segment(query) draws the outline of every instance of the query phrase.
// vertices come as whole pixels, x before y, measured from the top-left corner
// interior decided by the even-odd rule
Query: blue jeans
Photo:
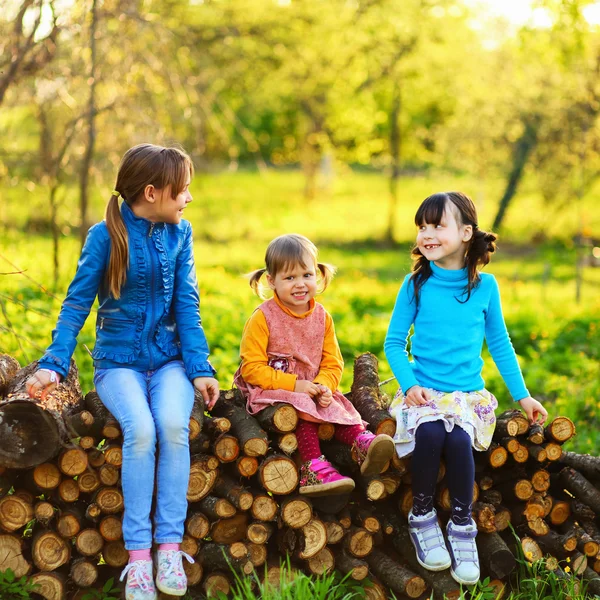
[[[159,452],[157,470],[157,487],[155,521],[155,542],[160,543],[181,543],[187,509],[187,493],[190,465],[189,442],[189,420],[194,400],[194,388],[187,376],[182,361],[172,361],[155,371],[138,372],[127,368],[97,369],[94,378],[96,390],[103,403],[119,422],[123,433],[122,487],[124,496],[123,538],[127,550],[147,549],[152,547],[152,528],[150,517],[155,479],[155,458],[157,439]]]

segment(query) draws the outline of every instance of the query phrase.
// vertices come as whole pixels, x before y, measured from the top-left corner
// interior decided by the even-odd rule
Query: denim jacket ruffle
[[[92,356],[95,363],[129,366],[145,370],[157,368],[168,359],[182,358],[189,378],[214,375],[214,370],[208,359],[209,351],[199,315],[199,295],[194,262],[192,230],[190,223],[184,220],[179,224],[152,223],[135,215],[124,202],[121,211],[129,236],[130,259],[126,282],[121,291],[121,297],[117,300],[110,296],[104,280],[110,252],[110,238],[105,221],[90,228],[78,265],[76,274],[70,285],[53,334],[52,343],[39,363],[40,368],[51,368],[66,378],[78,334],[86,319],[97,295],[99,302],[96,329],[96,342]]]

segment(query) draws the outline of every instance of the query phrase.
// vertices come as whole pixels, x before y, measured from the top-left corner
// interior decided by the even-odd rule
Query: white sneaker
[[[480,568],[477,548],[475,540],[477,533],[477,528],[475,523],[472,519],[470,524],[462,526],[457,525],[450,519],[447,525],[447,529],[448,545],[452,561],[451,572],[452,577],[459,583],[465,585],[474,585],[479,581],[480,575]]]
[[[442,531],[439,525],[435,508],[424,516],[414,516],[411,509],[408,518],[410,538],[415,548],[417,560],[421,566],[431,571],[441,571],[451,566],[451,559],[447,549]]]

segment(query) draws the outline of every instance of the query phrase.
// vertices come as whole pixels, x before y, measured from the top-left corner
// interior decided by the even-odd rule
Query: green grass
[[[242,275],[262,265],[267,243],[277,234],[294,231],[308,235],[319,246],[321,259],[338,267],[337,277],[321,299],[334,318],[346,366],[341,388],[347,391],[351,382],[353,357],[367,350],[379,356],[382,379],[392,375],[381,350],[399,284],[410,267],[409,250],[414,234],[413,215],[421,199],[436,189],[459,188],[471,193],[480,208],[480,224],[485,228],[492,218],[502,182],[480,182],[444,174],[402,180],[396,225],[398,244],[390,248],[378,242],[385,232],[388,193],[386,178],[377,174],[357,174],[349,171],[337,176],[333,188],[309,203],[301,197],[302,179],[298,172],[225,173],[195,178],[193,191],[195,199],[185,213],[194,226],[196,262],[201,289],[201,314],[222,387],[229,387],[239,360],[239,341],[245,321],[259,303]],[[550,210],[539,213],[541,199],[526,189],[509,212],[499,251],[487,269],[499,278],[505,316],[532,395],[544,401],[551,415],[564,414],[574,417],[580,431],[573,448],[592,450],[600,440],[600,389],[598,367],[600,296],[600,269],[584,268],[581,303],[575,303],[575,274],[576,252],[571,240],[581,221],[592,230],[600,231],[600,211],[592,196],[555,214]],[[49,234],[44,232],[48,214],[44,188],[31,185],[29,190],[10,188],[1,191],[7,200],[0,209],[0,219],[9,224],[0,235],[0,272],[16,271],[2,257],[10,259],[24,273],[3,276],[0,291],[0,348],[25,363],[40,356],[49,341],[67,287],[75,268],[80,247],[74,234],[76,190],[67,190],[62,216],[63,231],[72,233],[61,238],[60,278],[56,290],[52,290],[52,246]],[[75,354],[85,391],[91,387],[92,365],[84,346],[94,347],[94,315],[90,317],[82,330]],[[483,369],[487,386],[499,399],[502,408],[510,405],[509,395],[490,358]],[[540,213],[553,237],[539,246],[529,241],[539,228]],[[105,193],[95,190],[91,210],[93,221],[101,218]],[[39,233],[22,230],[27,223],[35,225]]]

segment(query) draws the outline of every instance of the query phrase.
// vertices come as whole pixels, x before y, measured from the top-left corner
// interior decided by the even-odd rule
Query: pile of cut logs
[[[370,580],[365,594],[371,599],[386,599],[391,591],[399,598],[458,598],[461,592],[448,571],[433,573],[420,567],[409,539],[406,518],[412,502],[410,459],[393,459],[385,472],[375,477],[361,477],[352,449],[333,440],[333,425],[318,426],[324,454],[343,472],[354,477],[357,485],[353,494],[309,499],[298,494],[299,470],[295,429],[299,419],[294,408],[286,405],[265,409],[256,418],[247,414],[239,391],[227,390],[208,417],[201,398],[197,396],[190,424],[191,465],[183,549],[195,558],[195,564],[184,562],[192,597],[205,597],[232,590],[236,572],[240,577],[265,576],[275,585],[279,580],[281,559],[289,556],[293,568],[318,575],[335,569],[357,581]],[[18,576],[29,575],[41,596],[50,600],[75,600],[120,574],[128,559],[120,531],[123,500],[120,484],[121,430],[93,390],[83,398],[74,362],[67,380],[44,399],[30,400],[25,391],[25,381],[36,367],[35,363],[21,369],[13,358],[0,354],[0,571],[10,569]],[[576,428],[568,418],[558,416],[544,428],[530,425],[519,410],[500,414],[492,447],[485,453],[477,453],[474,514],[480,532],[477,539],[484,576],[490,576],[498,595],[508,592],[518,556],[532,561],[540,559],[561,578],[584,577],[590,593],[600,593],[600,547],[600,458],[565,451],[562,444],[573,436]],[[365,353],[356,359],[350,398],[374,432],[394,434],[395,422],[382,406],[376,357]],[[442,463],[439,474],[437,505],[442,522],[448,518],[449,497]]]

